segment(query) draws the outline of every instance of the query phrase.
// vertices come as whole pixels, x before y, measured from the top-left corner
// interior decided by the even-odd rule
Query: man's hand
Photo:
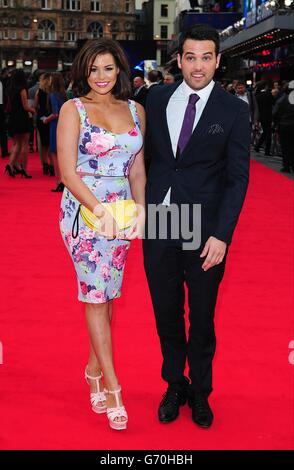
[[[212,236],[207,240],[207,241],[201,254],[200,253],[200,257],[206,257],[206,258],[202,266],[202,270],[206,271],[212,267],[221,263],[225,255],[227,244],[224,242]]]

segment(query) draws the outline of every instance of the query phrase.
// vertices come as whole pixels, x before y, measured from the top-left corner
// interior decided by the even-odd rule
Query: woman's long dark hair
[[[111,92],[117,99],[126,100],[131,96],[130,69],[125,53],[117,41],[106,38],[98,38],[87,42],[78,53],[74,60],[71,71],[72,81],[72,87],[74,96],[78,97],[86,95],[91,89],[88,83],[88,78],[90,74],[91,67],[97,55],[106,54],[108,53],[112,55],[119,70],[116,83]]]
[[[27,85],[27,79],[25,73],[22,69],[14,69],[11,74],[11,78],[9,88],[9,95],[11,102],[17,94],[19,94],[22,89],[23,89],[27,90],[28,86]]]

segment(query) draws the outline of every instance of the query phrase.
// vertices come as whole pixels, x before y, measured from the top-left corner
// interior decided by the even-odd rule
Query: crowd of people
[[[2,157],[10,157],[5,170],[10,177],[14,177],[19,174],[27,178],[31,178],[27,171],[28,154],[35,151],[39,152],[43,175],[56,176],[56,187],[51,191],[60,193],[64,187],[59,174],[56,156],[56,130],[60,108],[65,101],[73,97],[70,73],[38,71],[27,76],[22,69],[11,70],[3,69],[0,78],[3,89],[3,102],[0,106],[0,140]],[[246,102],[249,106],[252,131],[252,146],[258,154],[263,150],[265,156],[278,155],[282,157],[282,164],[281,171],[287,173],[294,172],[294,111],[288,100],[290,91],[287,80],[282,82],[270,80],[258,82],[252,86],[247,87],[245,82],[237,79],[229,80],[221,80],[221,85],[225,90]],[[182,79],[180,71],[175,74],[167,67],[163,72],[156,70],[150,70],[145,78],[143,74],[133,75],[132,80],[132,98],[145,108],[148,92],[152,86],[171,84]],[[8,149],[8,137],[12,137],[13,145],[9,153]]]

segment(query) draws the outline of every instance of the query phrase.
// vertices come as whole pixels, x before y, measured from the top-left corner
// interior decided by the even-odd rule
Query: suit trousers
[[[215,353],[216,341],[214,325],[214,315],[218,289],[224,273],[226,256],[221,264],[215,266],[204,272],[201,267],[205,258],[200,258],[203,246],[196,250],[183,250],[181,240],[160,240],[144,239],[143,244],[145,270],[148,282],[155,314],[157,331],[159,336],[163,358],[162,371],[162,378],[170,384],[177,384],[184,383],[184,370],[188,359],[190,384],[191,390],[208,396],[212,390],[212,361]],[[189,327],[186,335],[184,312],[186,290],[188,294],[189,318]]]

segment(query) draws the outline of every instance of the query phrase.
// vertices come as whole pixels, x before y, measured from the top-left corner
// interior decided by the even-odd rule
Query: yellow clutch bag
[[[134,199],[129,199],[127,200],[119,200],[112,203],[101,203],[104,208],[111,213],[117,224],[120,231],[124,231],[131,227],[137,216],[137,208]],[[93,230],[99,231],[101,227],[100,221],[98,217],[88,209],[82,205],[80,207],[80,213],[83,220],[86,225]]]

